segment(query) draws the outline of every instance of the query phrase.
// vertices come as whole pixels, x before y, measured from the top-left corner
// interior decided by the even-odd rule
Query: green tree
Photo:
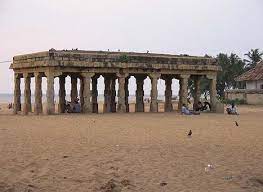
[[[217,92],[219,96],[219,97],[223,98],[224,96],[224,92],[226,89],[237,88],[237,83],[234,79],[238,76],[242,74],[244,72],[244,68],[245,64],[244,60],[240,59],[237,55],[233,53],[229,56],[226,54],[220,53],[217,57],[218,64],[222,67],[222,71],[218,73],[217,80]]]
[[[258,49],[252,49],[246,54],[244,55],[247,56],[248,59],[245,60],[246,64],[245,68],[249,70],[250,69],[255,67],[258,61],[259,62],[261,59],[262,61],[263,52],[259,52],[261,51]]]
[[[244,72],[245,62],[245,61],[239,58],[236,54],[232,53],[228,56],[227,54],[221,53],[219,54],[218,54],[216,58],[219,66],[221,66],[222,70],[218,73],[217,78],[217,92],[220,98],[224,98],[224,93],[226,89],[237,88],[238,84],[237,83],[234,79],[238,76],[242,74]],[[202,78],[200,84],[201,92],[206,98],[209,94],[209,80],[205,78]],[[189,88],[188,92],[188,96],[193,97],[194,93],[194,81],[190,80],[188,83]]]

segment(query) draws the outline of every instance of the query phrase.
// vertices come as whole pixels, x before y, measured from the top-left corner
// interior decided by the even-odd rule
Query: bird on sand
[[[192,131],[190,130],[188,134],[188,136],[191,136],[192,135]]]
[[[236,120],[235,122],[236,126],[239,126],[238,122]]]

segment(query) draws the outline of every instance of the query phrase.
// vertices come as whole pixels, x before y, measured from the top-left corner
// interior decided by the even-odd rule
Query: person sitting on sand
[[[237,108],[234,102],[230,105],[232,106],[227,107],[226,112],[230,115],[238,115]]]
[[[73,101],[75,102],[67,102],[66,107],[66,112],[69,113],[80,113],[81,111],[81,106],[79,102],[79,99],[77,98]]]
[[[11,103],[8,104],[8,109],[12,109],[13,108],[13,104]]]
[[[201,101],[199,101],[196,105],[194,102],[193,107],[194,111],[203,111],[203,107],[204,107]]]
[[[204,102],[203,104],[200,100],[198,103],[193,105],[194,112],[195,111],[207,111],[209,109],[210,111],[211,107],[211,106],[209,102]]]
[[[189,110],[185,104],[182,105],[181,113],[185,115],[200,115],[200,113],[199,112],[191,111]]]
[[[79,100],[77,97],[74,101],[73,109],[73,113],[80,113],[81,111],[81,106],[79,102]]]

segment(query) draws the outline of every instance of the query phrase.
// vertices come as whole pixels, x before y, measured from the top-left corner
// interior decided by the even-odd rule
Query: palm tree
[[[247,59],[245,59],[246,65],[245,67],[248,69],[254,68],[259,61],[262,60],[263,52],[260,52],[259,49],[252,49],[246,54],[244,55],[248,57],[248,61]]]

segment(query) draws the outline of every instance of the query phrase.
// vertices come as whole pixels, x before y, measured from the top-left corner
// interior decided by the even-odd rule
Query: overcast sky
[[[66,49],[77,48],[87,50],[111,50],[134,51],[145,52],[145,51],[180,54],[201,55],[207,54],[215,56],[220,52],[230,53],[234,52],[242,56],[252,48],[259,48],[263,51],[263,27],[262,23],[263,15],[263,0],[0,0],[0,61],[11,60],[14,55],[47,50],[51,48],[60,49]],[[0,64],[0,93],[13,93],[13,75],[12,71],[8,69],[10,63]],[[103,88],[101,84],[100,88],[101,92]],[[135,89],[131,87],[131,93]]]

